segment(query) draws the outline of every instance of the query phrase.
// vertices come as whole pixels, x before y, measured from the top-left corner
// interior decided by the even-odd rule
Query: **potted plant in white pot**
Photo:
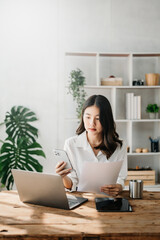
[[[148,104],[146,108],[146,112],[150,113],[149,114],[149,118],[152,119],[158,119],[159,106],[156,104]]]
[[[77,104],[76,111],[77,117],[79,120],[81,116],[81,112],[84,102],[85,102],[85,98],[87,95],[84,89],[85,81],[85,77],[83,76],[83,72],[79,69],[75,69],[77,70],[72,70],[70,73],[70,80],[68,88],[70,94],[72,95],[73,99]]]

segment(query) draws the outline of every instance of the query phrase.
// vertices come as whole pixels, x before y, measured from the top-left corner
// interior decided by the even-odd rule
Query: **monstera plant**
[[[7,112],[5,118],[4,123],[6,127],[7,138],[3,142],[1,139],[2,145],[0,151],[0,180],[3,185],[5,185],[8,190],[12,189],[14,181],[12,174],[11,169],[20,169],[25,170],[42,172],[43,168],[42,166],[36,158],[36,156],[40,156],[45,158],[45,153],[44,153],[40,144],[36,142],[38,135],[38,129],[31,125],[31,123],[37,120],[35,113],[31,111],[27,108],[22,106],[12,107],[10,112]]]

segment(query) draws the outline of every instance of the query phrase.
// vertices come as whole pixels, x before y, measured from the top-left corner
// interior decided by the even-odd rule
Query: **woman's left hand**
[[[122,192],[122,185],[120,184],[113,184],[109,185],[105,185],[101,187],[101,192],[103,192],[114,197],[118,195]]]

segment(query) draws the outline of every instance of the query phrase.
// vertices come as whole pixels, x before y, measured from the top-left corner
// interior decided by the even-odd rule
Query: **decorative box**
[[[128,173],[127,177],[125,181],[125,185],[129,185],[129,181],[132,180],[143,180],[143,184],[146,185],[155,185],[155,170],[136,170],[132,171],[128,171]]]
[[[108,86],[121,86],[122,84],[122,78],[118,77],[120,78],[116,77],[111,77],[107,78],[101,78],[101,85]]]

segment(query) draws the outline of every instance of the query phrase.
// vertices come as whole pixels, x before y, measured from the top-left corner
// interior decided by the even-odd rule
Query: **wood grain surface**
[[[160,240],[160,192],[150,192],[144,191],[143,199],[129,199],[129,195],[128,191],[123,193],[123,197],[128,198],[134,212],[111,213],[105,212],[97,212],[94,200],[95,197],[105,197],[105,195],[97,195],[89,193],[74,193],[74,195],[86,197],[90,200],[79,207],[72,210],[65,210],[29,204],[25,204],[20,201],[16,191],[4,191],[0,193],[0,239],[6,239],[17,240],[21,239],[34,240],[40,239],[41,240],[46,240],[50,239],[55,240],[70,240],[72,239],[77,240],[84,239],[117,240],[125,239],[126,240]]]

